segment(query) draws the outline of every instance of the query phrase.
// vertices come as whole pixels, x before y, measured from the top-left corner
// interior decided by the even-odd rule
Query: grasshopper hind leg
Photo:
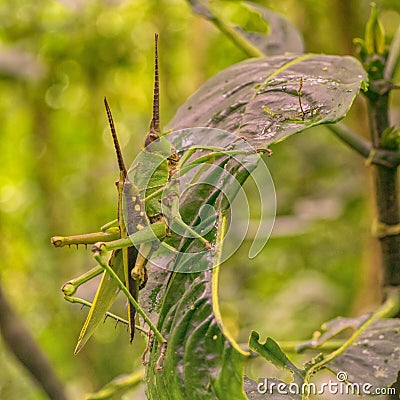
[[[142,265],[141,279],[135,279],[134,271],[137,266],[139,260],[143,259],[142,258],[139,251],[133,246],[128,247],[128,265],[129,269],[127,286],[130,293],[134,299],[138,302],[139,295],[139,291],[144,288],[147,282],[148,277],[147,272],[145,265]],[[131,344],[135,335],[135,324],[137,312],[135,308],[128,302],[129,325],[130,339]]]
[[[139,287],[138,282],[132,279],[130,271],[132,270],[136,262],[137,257],[138,253],[137,249],[133,246],[128,247],[128,269],[129,267],[128,281],[126,284],[127,288],[134,299],[138,302]],[[129,332],[129,338],[131,344],[133,340],[135,335],[135,325],[137,310],[128,302],[127,304],[128,308]]]

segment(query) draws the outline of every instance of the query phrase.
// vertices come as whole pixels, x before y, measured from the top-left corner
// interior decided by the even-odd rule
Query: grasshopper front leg
[[[179,207],[179,195],[177,187],[177,184],[173,184],[173,189],[169,188],[169,193],[163,201],[166,206],[164,210],[165,215],[169,221],[169,226],[172,227],[174,223],[184,230],[189,233],[190,237],[198,240],[204,245],[207,250],[211,250],[212,246],[210,242],[197,232],[189,225],[184,222],[180,214]]]
[[[75,245],[78,246],[83,244],[84,245],[93,244],[99,241],[110,241],[118,239],[120,236],[120,232],[117,226],[118,221],[114,220],[101,227],[101,232],[63,237],[65,236],[55,236],[51,238],[51,244],[55,247],[59,247]],[[96,277],[104,271],[100,266],[95,266],[93,268],[76,278],[72,279],[64,284],[61,289],[65,296],[72,296],[81,285]]]
[[[101,241],[107,242],[108,241],[112,241],[120,237],[120,233],[119,228],[114,227],[107,230],[93,233],[79,235],[65,236],[55,236],[51,238],[51,244],[55,247],[61,247],[75,245],[77,246],[82,245],[87,245],[95,243]]]

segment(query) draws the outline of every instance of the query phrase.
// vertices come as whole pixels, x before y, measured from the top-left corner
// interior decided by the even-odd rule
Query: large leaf
[[[371,324],[343,354],[333,360],[328,366],[336,372],[343,371],[347,374],[347,381],[351,383],[356,383],[360,385],[367,383],[371,384],[370,392],[374,392],[376,388],[384,388],[389,387],[396,381],[400,367],[400,319],[383,319]]]
[[[400,368],[400,319],[380,319],[368,325],[369,320],[374,317],[370,313],[356,318],[337,318],[324,324],[322,334],[314,333],[314,339],[299,346],[300,351],[309,348],[315,348],[346,330],[351,329],[356,336],[352,343],[347,343],[344,351],[334,352],[335,357],[323,365],[336,373],[341,382],[348,382],[361,392],[363,387],[367,390],[362,395],[368,395],[367,391],[374,393],[375,389],[389,387],[396,381]],[[309,362],[308,367],[313,365]]]
[[[151,260],[148,285],[142,292],[142,299],[148,299],[144,303],[147,311],[151,311],[159,329],[168,340],[168,344],[164,367],[161,372],[156,371],[156,363],[161,349],[153,348],[146,376],[148,397],[152,399],[246,399],[242,386],[244,360],[249,355],[242,351],[224,328],[219,312],[217,290],[218,268],[213,268],[215,264],[215,255],[198,247],[200,242],[182,238],[172,232],[169,243],[185,253],[176,255],[155,253]],[[256,165],[259,157],[254,153],[241,155],[234,159],[224,156],[218,158],[215,163],[202,165],[179,178],[186,188],[181,197],[181,214],[187,223],[195,225],[201,220],[201,207],[205,205],[214,206],[221,211],[222,192],[225,191],[225,197],[234,197],[235,186],[231,179],[236,178],[240,186]],[[169,137],[175,147],[184,151],[194,145],[215,146],[226,148],[232,145],[232,136],[217,130],[211,136],[210,131],[190,130],[177,132]],[[153,264],[162,265],[172,271],[181,271],[186,273],[172,272],[162,272]],[[237,146],[246,146],[246,142],[238,141]],[[187,273],[194,270],[203,272]]]
[[[170,125],[175,130],[198,126],[220,128],[244,137],[254,146],[261,148],[290,134],[320,123],[332,122],[343,117],[358,91],[365,74],[357,61],[351,58],[306,55],[302,56],[286,56],[245,61],[222,72],[205,84],[177,113]],[[160,354],[159,347],[153,346],[146,376],[148,398],[153,399],[245,399],[242,386],[243,366],[246,357],[223,327],[218,308],[216,284],[219,269],[209,270],[217,261],[211,251],[204,250],[199,240],[190,240],[172,232],[171,237],[166,240],[168,244],[179,250],[180,254],[163,253],[163,245],[152,257],[151,268],[156,268],[153,263],[174,272],[155,274],[156,278],[142,295],[159,329],[168,341],[163,371],[157,371],[157,360]],[[220,156],[213,164],[203,165],[197,170],[190,171],[179,179],[180,186],[186,190],[181,194],[180,210],[185,222],[195,227],[203,222],[201,211],[204,205],[213,206],[220,212],[228,207],[224,202],[223,191],[229,191],[232,186],[230,180],[223,177],[222,172],[228,170],[242,184],[258,163],[250,157],[239,162]],[[198,137],[182,131],[167,137],[182,154],[193,145],[212,145],[228,149],[234,140],[223,135],[210,135],[205,143],[199,141]],[[214,243],[217,238],[215,221],[211,221],[211,229],[207,238]]]
[[[219,317],[216,291],[211,290],[215,270],[195,273],[213,267],[215,260],[212,252],[199,248],[199,241],[186,239],[173,233],[167,240],[168,244],[179,250],[180,254],[162,253],[163,246],[152,256],[152,263],[172,271],[181,271],[186,273],[159,274],[160,280],[149,287],[157,288],[156,292],[141,297],[158,298],[157,306],[151,305],[152,310],[157,309],[158,313],[153,315],[159,328],[168,340],[168,348],[162,372],[156,372],[156,361],[161,351],[154,346],[147,372],[147,390],[150,399],[179,398],[244,398],[241,386],[244,356],[224,329]],[[357,82],[352,81],[351,64],[359,65],[353,58],[346,58],[308,55],[301,57],[280,57],[268,60],[257,59],[234,66],[218,75],[229,75],[232,79],[225,81],[225,91],[208,82],[189,102],[193,101],[204,114],[195,109],[195,121],[207,120],[206,126],[224,128],[237,125],[236,135],[245,136],[250,143],[260,147],[306,127],[344,116],[334,108],[339,97],[347,110],[359,88],[362,75],[358,76]],[[200,211],[204,205],[214,206],[221,212],[222,191],[229,191],[232,186],[231,179],[223,179],[223,171],[230,170],[230,177],[237,177],[241,185],[257,165],[257,160],[246,155],[240,162],[223,157],[217,158],[213,164],[204,164],[179,178],[180,184],[185,190],[181,196],[180,211],[186,222],[194,226],[202,220]],[[184,129],[167,136],[173,145],[184,154],[193,145],[202,145],[229,148],[235,140],[220,131],[200,140],[201,129]],[[270,119],[270,127],[277,129],[270,139],[263,137],[267,132],[263,129],[261,137],[248,129],[251,124],[256,125],[259,118],[257,107]],[[189,118],[181,117],[179,112],[170,125],[175,128],[195,127],[195,122]],[[332,73],[333,77],[316,78],[316,70],[331,72],[332,60],[340,73]],[[264,73],[249,84],[249,65]],[[325,87],[317,97],[305,89],[306,85]],[[227,106],[232,113],[220,111],[224,109],[220,96],[227,101],[237,101],[239,105]],[[210,240],[216,241],[215,222],[211,220]],[[207,114],[213,106],[219,118],[211,118]],[[294,115],[292,110],[300,110],[300,96],[304,115]],[[282,97],[292,101],[292,106],[282,105]],[[160,293],[159,288],[162,282],[165,286]],[[218,104],[214,101],[219,91]],[[304,74],[305,67],[309,75]],[[238,68],[241,74],[236,75]],[[286,90],[282,91],[285,82]],[[238,85],[233,82],[238,79]]]
[[[306,54],[301,56],[292,55],[251,59],[232,66],[222,71],[210,79],[180,107],[170,124],[169,128],[178,129],[200,126],[223,129],[244,137],[254,146],[261,148],[302,130],[320,124],[337,122],[345,116],[360,88],[367,77],[360,63],[351,57]]]
[[[150,363],[147,369],[147,394],[149,399],[163,400],[195,399],[241,400],[246,399],[242,387],[243,364],[247,356],[241,351],[229,340],[224,332],[212,299],[213,274],[210,270],[196,274],[173,273],[165,294],[158,324],[158,328],[167,336],[168,344],[164,366],[162,371],[156,371],[156,361],[159,355],[159,350],[154,345]]]

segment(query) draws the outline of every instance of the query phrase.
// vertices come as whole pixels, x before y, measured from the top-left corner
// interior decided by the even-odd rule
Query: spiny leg
[[[75,293],[78,288],[83,284],[94,278],[103,272],[103,269],[99,266],[98,266],[93,267],[93,268],[81,275],[76,278],[70,280],[63,285],[61,289],[63,292],[65,296],[70,296]]]
[[[98,251],[96,247],[95,249],[94,256],[99,265],[105,270],[114,281],[132,305],[154,333],[156,340],[162,345],[167,342],[161,333],[153,323],[149,317],[141,307],[132,295],[128,289],[119,277],[115,272],[108,264],[104,262],[101,255],[102,251]]]
[[[102,242],[94,244],[92,250],[98,263],[111,277],[127,298],[132,306],[149,326],[151,330],[156,329],[147,315],[140,307],[135,297],[118,276],[111,266],[103,261],[103,255],[110,251],[116,251],[134,247],[135,248],[146,246],[152,246],[152,242],[155,240],[162,240],[166,235],[166,223],[160,221],[145,227],[131,235],[127,238],[123,238],[112,242]],[[158,334],[155,332],[157,340],[162,344],[164,339],[157,330]],[[136,278],[135,283],[140,287],[140,282]],[[135,267],[137,266],[138,258],[135,256]],[[148,259],[146,257],[140,258],[138,259],[144,261]],[[129,270],[133,270],[134,266]]]
[[[106,242],[115,240],[120,237],[120,233],[118,228],[112,228],[105,231],[79,235],[65,236],[55,236],[51,238],[51,244],[55,247],[61,247],[75,245],[77,246],[82,245],[86,245],[93,244],[97,242],[102,241]]]
[[[118,293],[118,287],[115,282],[111,279],[101,266],[98,267],[103,270],[103,275],[96,292],[93,302],[83,326],[79,335],[75,351],[75,354],[81,350],[96,330],[98,326],[103,320],[105,315],[113,303]],[[123,279],[123,271],[122,254],[120,250],[114,250],[107,261],[109,268],[113,269],[114,273]]]
[[[73,304],[81,304],[82,306],[91,308],[94,304],[88,301],[77,297],[65,295],[65,300]],[[104,315],[104,319],[109,318],[110,318],[116,321],[116,326],[120,323],[127,326],[129,325],[129,322],[125,319],[111,312],[106,312]],[[144,329],[140,326],[136,325],[136,329],[141,332],[141,333],[147,337],[148,337],[151,332],[152,331]],[[99,268],[103,270],[100,266]]]

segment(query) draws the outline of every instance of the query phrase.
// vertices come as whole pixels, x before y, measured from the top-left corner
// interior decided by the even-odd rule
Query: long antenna
[[[112,115],[109,105],[107,101],[106,97],[104,97],[104,102],[107,113],[109,124],[113,139],[118,162],[119,169],[124,179],[125,180],[127,176],[127,171],[124,162],[121,150],[116,132]]]
[[[153,104],[153,113],[151,122],[150,127],[150,131],[156,133],[160,132],[160,126],[159,103],[159,78],[158,55],[158,35],[156,32],[155,37],[155,64],[154,81]]]

